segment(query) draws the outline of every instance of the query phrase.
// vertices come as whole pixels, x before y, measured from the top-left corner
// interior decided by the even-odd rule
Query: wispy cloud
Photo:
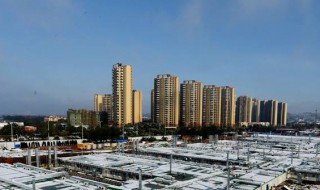
[[[204,6],[203,5],[203,1],[199,0],[190,0],[182,7],[180,13],[177,18],[177,25],[180,29],[185,31],[188,34],[193,34],[193,33],[201,28],[203,21],[203,17],[204,9],[203,11]]]
[[[234,13],[233,17],[238,20],[245,19],[243,20],[250,19],[258,19],[262,16],[268,15],[271,16],[275,14],[284,13],[288,12],[291,8],[296,8],[296,12],[297,11],[301,12],[304,16],[308,16],[310,13],[309,11],[312,6],[315,2],[314,0],[280,0],[282,1],[276,0],[257,0],[259,1],[253,0],[236,0],[232,5],[232,12]]]

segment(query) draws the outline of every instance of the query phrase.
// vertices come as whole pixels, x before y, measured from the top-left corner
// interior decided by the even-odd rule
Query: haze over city
[[[204,83],[222,86],[227,85],[235,87],[237,96],[245,95],[262,99],[275,99],[289,103],[288,112],[294,113],[312,111],[320,107],[319,95],[320,90],[317,86],[320,81],[319,74],[320,24],[319,1],[286,1],[264,0],[260,1],[106,1],[97,1],[93,4],[89,1],[0,1],[0,106],[0,114],[48,114],[65,115],[68,108],[93,108],[93,94],[112,93],[112,65],[119,62],[133,65],[133,87],[143,92],[143,113],[150,113],[150,92],[157,74],[172,74],[180,77],[180,83],[184,80],[196,80]]]

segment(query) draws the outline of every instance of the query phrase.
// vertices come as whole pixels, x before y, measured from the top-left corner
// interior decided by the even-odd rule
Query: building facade
[[[179,125],[179,77],[168,74],[165,74],[161,75],[157,75],[157,76],[154,80],[154,95],[153,100],[154,98],[153,109],[154,107],[153,115],[154,119],[153,117],[154,122],[168,127],[175,127]]]
[[[268,100],[264,101],[261,101],[260,104],[260,108],[263,108],[260,112],[261,117],[260,118],[261,120],[259,121],[264,122],[269,122],[270,124],[270,126],[277,126],[278,116],[278,101],[274,100]]]
[[[152,97],[150,97],[151,101],[151,120],[154,124],[155,123],[154,108],[154,89],[152,89],[151,92],[150,96]]]
[[[235,88],[227,86],[223,87],[222,86],[221,97],[221,125],[227,127],[234,127],[235,125],[235,119],[236,105],[236,101]]]
[[[141,123],[142,121],[142,92],[138,90],[133,90],[133,124]]]
[[[112,108],[113,103],[113,99],[111,94],[96,94],[94,97],[94,111],[100,113],[100,120],[105,124],[111,125],[113,120],[113,106]]]
[[[255,98],[253,98],[252,101],[252,117],[251,122],[260,122],[260,100]]]
[[[115,125],[121,127],[122,125],[129,124],[133,122],[132,114],[133,110],[132,106],[133,106],[132,83],[132,65],[123,65],[120,63],[116,63],[118,64],[113,65],[112,76],[112,85],[113,107],[113,121]]]
[[[201,127],[202,125],[202,109],[203,87],[203,83],[192,80],[188,80],[183,82],[180,86],[180,121],[183,126]]]
[[[278,126],[286,126],[287,124],[287,103],[281,102],[279,102],[278,105],[278,122],[277,120]]]
[[[247,96],[240,96],[237,98],[236,105],[236,123],[239,124],[241,122],[245,122],[250,123],[252,119],[252,98]]]
[[[93,110],[81,109],[69,109],[67,112],[67,121],[69,125],[74,126],[79,126],[83,125],[88,126],[93,128],[101,126],[100,125],[100,119],[99,112],[91,111]]]
[[[221,92],[222,88],[214,85],[205,85],[203,89],[203,115],[202,113],[203,119],[203,125],[206,126],[217,126],[217,127],[221,126]]]

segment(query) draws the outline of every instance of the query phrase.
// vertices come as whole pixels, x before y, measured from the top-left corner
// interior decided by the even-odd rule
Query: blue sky
[[[297,112],[314,111],[317,106],[320,110],[320,77],[319,73],[320,69],[320,0],[258,0],[202,1],[176,0],[147,1],[137,0],[92,1],[44,0],[22,1],[0,0],[0,114],[66,114],[67,108],[93,108],[93,96],[97,93],[111,93],[111,73],[112,65],[118,62],[133,65],[134,89],[143,90],[143,113],[150,113],[150,91],[153,86],[153,80],[156,75],[167,73],[179,76],[181,80],[197,80],[209,84],[235,86],[237,95],[247,95],[263,99],[275,99],[288,103],[289,112]]]

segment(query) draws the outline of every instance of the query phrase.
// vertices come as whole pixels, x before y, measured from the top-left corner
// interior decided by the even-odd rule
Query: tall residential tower
[[[227,86],[223,87],[222,86],[221,97],[221,122],[222,126],[233,127],[235,126],[235,119],[236,105],[236,101],[235,88]]]
[[[203,89],[203,115],[202,113],[203,119],[203,125],[206,126],[217,126],[217,127],[221,126],[221,90],[222,88],[217,86],[211,85],[205,85]]]
[[[120,127],[125,124],[128,124],[133,122],[132,114],[133,110],[133,106],[132,83],[132,65],[123,65],[120,63],[116,63],[118,64],[113,65],[112,75],[113,81],[112,85],[113,105],[113,120],[114,124]]]
[[[260,122],[260,100],[255,98],[253,98],[252,101],[252,117],[251,122]]]
[[[180,89],[180,121],[182,125],[189,127],[189,126],[200,127],[202,126],[202,109],[203,83],[192,80],[187,80],[182,83]]]
[[[134,124],[142,122],[142,92],[138,90],[133,90],[133,124]]]
[[[251,123],[252,115],[252,98],[247,96],[240,96],[237,98],[236,107],[236,121],[238,124],[242,122]]]
[[[94,97],[94,111],[100,114],[100,121],[104,123],[107,122],[108,124],[112,124],[113,116],[113,106],[112,108],[113,103],[113,99],[111,94],[96,94]]]
[[[164,74],[162,75],[157,75],[157,76],[154,80],[154,91],[153,96],[154,94],[153,101],[154,99],[153,108],[153,118],[154,122],[167,126],[178,126],[179,122],[179,77],[168,74]]]
[[[279,102],[278,105],[278,122],[277,120],[278,126],[286,126],[287,124],[287,103],[281,102]]]

